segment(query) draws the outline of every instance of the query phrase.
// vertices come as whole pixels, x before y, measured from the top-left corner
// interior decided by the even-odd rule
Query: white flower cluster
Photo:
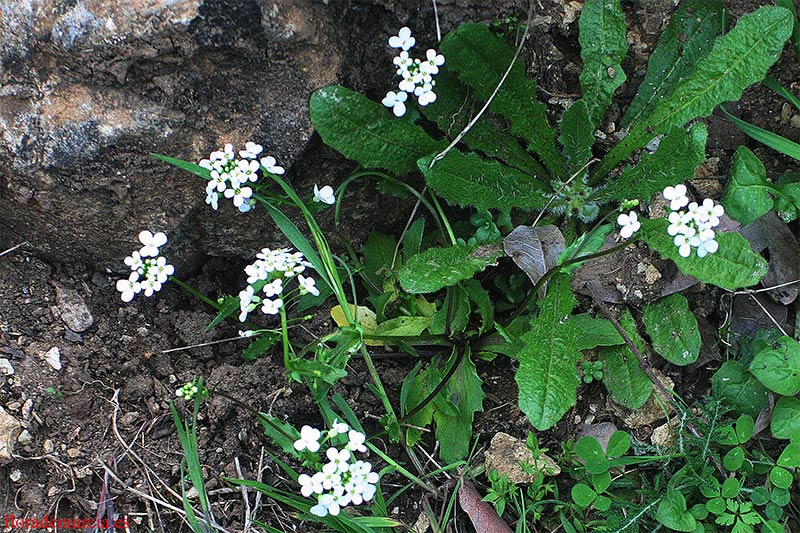
[[[365,445],[366,437],[363,433],[349,428],[348,425],[337,420],[326,433],[306,425],[301,428],[300,439],[294,442],[294,448],[299,451],[307,450],[316,454],[320,449],[321,445],[333,440],[344,441],[338,436],[347,436],[347,441],[342,448],[328,447],[325,455],[328,461],[324,464],[318,462],[318,471],[312,475],[302,474],[298,477],[301,494],[306,497],[316,496],[317,502],[309,511],[316,516],[339,515],[341,508],[351,504],[359,505],[372,499],[376,491],[376,485],[379,480],[379,474],[372,471],[371,463],[355,459],[356,452],[364,453],[368,450]]]
[[[214,210],[218,210],[218,202],[221,195],[232,200],[234,205],[242,212],[247,212],[255,205],[255,201],[252,197],[253,190],[249,185],[257,182],[261,170],[274,174],[284,174],[284,169],[276,164],[275,158],[271,156],[261,157],[260,162],[258,158],[264,149],[261,145],[248,141],[245,145],[245,149],[238,152],[238,156],[232,144],[226,144],[223,150],[215,151],[210,154],[209,158],[200,161],[199,166],[210,170],[210,179],[206,188],[206,203],[211,205]]]
[[[301,252],[292,252],[288,249],[272,250],[264,247],[256,256],[257,260],[245,268],[248,286],[239,293],[240,305],[239,321],[245,322],[250,311],[254,310],[260,303],[263,314],[276,315],[284,304],[284,281],[297,276],[300,294],[310,293],[316,296],[320,295],[314,279],[301,274],[309,264]],[[263,293],[263,297],[257,293]]]
[[[689,257],[693,248],[697,248],[697,256],[701,258],[718,251],[718,243],[715,239],[715,233],[713,229],[720,223],[720,218],[724,213],[723,206],[715,203],[712,199],[704,199],[702,203],[690,202],[686,194],[687,190],[684,184],[679,184],[674,187],[669,186],[664,189],[663,194],[664,198],[670,202],[670,207],[672,211],[669,216],[668,234],[674,237],[674,243],[679,249],[679,254],[683,257]],[[685,211],[680,208],[687,207]]]
[[[185,384],[180,388],[176,390],[176,396],[183,399],[187,401],[191,401],[198,393],[199,389],[195,381],[194,380]]]
[[[167,236],[162,232],[152,233],[146,230],[139,233],[138,237],[143,246],[139,251],[135,251],[129,256],[124,259],[125,264],[129,266],[132,272],[127,279],[117,280],[116,288],[121,294],[121,299],[125,302],[130,302],[138,293],[143,292],[146,297],[150,297],[156,292],[160,290],[162,286],[174,272],[174,266],[167,264],[166,258],[159,256],[159,250],[167,241]]]
[[[420,106],[426,106],[436,100],[436,95],[433,89],[436,83],[432,76],[438,74],[440,66],[444,64],[446,58],[432,49],[428,49],[424,60],[411,58],[408,51],[414,46],[416,41],[408,27],[403,27],[398,34],[389,39],[389,45],[393,48],[401,49],[400,54],[392,60],[397,69],[396,73],[402,78],[399,84],[399,91],[389,91],[382,101],[383,105],[392,109],[395,116],[399,117],[405,114],[408,95],[412,94],[417,97],[417,101]]]

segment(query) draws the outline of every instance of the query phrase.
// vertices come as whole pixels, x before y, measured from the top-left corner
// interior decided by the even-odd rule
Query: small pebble
[[[9,475],[9,479],[13,482],[17,482],[22,478],[22,474],[20,470],[19,469],[15,469],[11,471]]]
[[[10,361],[4,358],[0,358],[0,375],[8,376],[13,375],[15,371]]]

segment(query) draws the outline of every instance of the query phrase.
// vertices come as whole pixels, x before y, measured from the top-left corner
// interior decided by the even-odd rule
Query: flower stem
[[[169,280],[173,282],[186,291],[190,294],[212,307],[218,311],[220,310],[220,305],[216,302],[212,300],[184,282],[173,276],[169,276]]]
[[[284,358],[284,362],[285,368],[289,369],[289,361],[290,349],[288,333],[288,324],[287,317],[285,309],[285,305],[280,306],[281,327],[282,341],[283,346]]]

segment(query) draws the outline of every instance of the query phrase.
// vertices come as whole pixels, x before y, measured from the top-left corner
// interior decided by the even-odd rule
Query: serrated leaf
[[[724,102],[738,100],[748,86],[763,79],[769,67],[776,62],[792,29],[792,16],[787,10],[772,6],[764,6],[753,12],[742,17],[731,31],[717,39],[710,53],[699,61],[693,72],[679,84],[671,94],[659,101],[649,118],[634,125],[629,134],[608,153],[594,171],[594,180],[607,175],[614,166],[628,156],[632,151],[642,147],[656,135],[667,132],[674,127],[681,127],[694,118],[709,116],[716,106]]]
[[[772,415],[770,426],[771,432],[773,437],[779,439],[790,439],[800,431],[800,399],[792,397],[781,397],[776,403]]]
[[[585,100],[578,100],[568,109],[564,113],[560,125],[560,135],[558,139],[563,148],[563,152],[567,174],[569,178],[579,172],[592,158],[592,152],[591,148],[595,140],[594,129]]]
[[[440,456],[445,463],[450,463],[461,460],[467,457],[472,443],[472,424],[475,412],[482,411],[485,395],[482,389],[482,381],[478,375],[476,368],[468,353],[466,353],[447,386],[448,399],[454,403],[458,409],[458,415],[450,416],[438,410],[434,412],[434,419],[436,423],[436,437],[440,445]]]
[[[548,189],[544,184],[514,168],[494,160],[484,159],[474,153],[464,153],[454,149],[431,167],[433,156],[425,157],[419,160],[419,168],[425,177],[427,183],[440,195],[451,203],[463,206],[473,206],[480,210],[485,210],[493,208],[504,209],[518,208],[531,209],[543,207],[547,201],[545,193]]]
[[[293,445],[295,440],[300,437],[299,432],[291,425],[275,417],[260,413],[258,417],[265,431],[265,435],[272,440],[273,443],[281,448],[285,452],[291,456],[297,456],[297,451]]]
[[[780,337],[776,344],[758,352],[750,365],[749,369],[759,380],[765,386],[774,392],[787,396],[793,396],[800,393],[800,344],[794,339],[787,336]]]
[[[722,202],[726,212],[730,217],[738,221],[743,225],[749,224],[769,211],[773,205],[773,200],[769,193],[774,193],[774,187],[766,179],[766,170],[760,159],[751,151],[743,146],[738,146],[733,159],[730,179]]]
[[[684,182],[693,177],[695,168],[705,160],[706,141],[708,136],[705,124],[697,123],[692,126],[688,132],[682,128],[675,128],[661,140],[655,153],[644,153],[636,166],[627,168],[600,193],[602,199],[619,201],[636,198],[648,200],[656,193],[661,192],[665,187]]]
[[[242,357],[246,360],[255,360],[265,355],[268,349],[276,343],[282,336],[277,332],[266,332],[259,335],[256,339],[249,343],[247,347],[242,352]]]
[[[436,77],[436,105],[430,105],[419,108],[425,117],[434,122],[451,139],[458,135],[478,111],[467,86],[459,80],[455,73],[444,68]],[[471,151],[478,151],[492,158],[500,160],[532,176],[546,177],[547,173],[538,161],[528,154],[513,135],[503,130],[491,121],[492,117],[484,115],[482,119],[476,122],[461,140]]]
[[[684,366],[697,360],[700,351],[701,341],[697,320],[689,309],[687,299],[682,295],[678,293],[666,297],[655,303],[645,306],[642,317],[648,333],[652,339],[653,347],[657,353],[672,363],[680,366]]]
[[[610,393],[613,400],[619,404],[630,409],[636,409],[642,406],[650,396],[652,389],[652,383],[646,373],[642,369],[638,359],[626,345],[621,345],[599,350],[599,358],[603,363],[604,376],[602,380],[604,385]],[[636,325],[628,310],[620,319],[620,324],[634,344],[640,351],[644,351],[644,342],[639,335],[636,329]]]
[[[579,38],[583,68],[580,78],[583,93],[582,100],[586,103],[592,124],[599,125],[616,89],[625,81],[626,77],[621,64],[627,53],[626,24],[619,0],[586,0],[579,19]]]
[[[715,397],[723,401],[734,408],[738,412],[757,418],[760,412],[768,404],[768,393],[765,387],[737,361],[731,361],[724,362],[712,377],[712,391]]]
[[[519,407],[537,429],[544,430],[554,425],[570,407],[576,403],[577,388],[580,382],[576,366],[582,355],[576,343],[580,332],[576,324],[571,320],[570,313],[577,303],[569,288],[569,276],[558,274],[552,278],[547,296],[540,303],[540,314],[532,322],[530,331],[521,338],[524,344],[518,355],[520,365],[515,378],[519,387]]]
[[[415,294],[435,292],[447,286],[453,285],[459,281],[470,278],[476,273],[493,264],[502,253],[499,247],[485,246],[456,245],[446,248],[431,248],[411,258],[398,273],[398,278],[404,290],[410,293]]]
[[[348,158],[356,161],[364,167],[374,167],[386,169],[396,174],[405,174],[416,170],[416,162],[421,157],[444,149],[446,143],[433,139],[421,128],[406,120],[396,118],[382,105],[372,101],[360,94],[340,86],[333,85],[318,90],[312,94],[310,102],[310,114],[312,123],[324,142]]]
[[[527,140],[528,148],[539,155],[552,176],[562,176],[564,167],[561,156],[556,146],[554,130],[548,126],[545,106],[536,100],[536,83],[525,76],[525,68],[522,60],[517,60],[492,101],[490,110],[506,117],[510,122],[510,132]],[[477,99],[484,101],[489,99],[514,58],[514,52],[501,37],[494,34],[483,24],[463,24],[456,30],[449,33],[442,42],[441,49],[446,58],[449,68],[459,71],[460,79],[473,88]]]
[[[483,334],[483,332],[489,330],[494,324],[494,305],[488,292],[482,287],[478,281],[474,279],[463,281],[462,285],[468,297],[476,306],[481,319],[481,325],[479,330],[479,334]]]
[[[471,310],[470,301],[465,291],[459,283],[449,291],[441,308],[434,314],[430,331],[432,334],[439,335],[445,334],[446,330],[450,333],[461,333],[465,331],[469,322]]]
[[[752,251],[748,242],[739,233],[717,233],[715,238],[719,244],[718,252],[699,258],[694,250],[688,258],[680,256],[671,236],[667,234],[668,221],[664,219],[651,220],[647,219],[640,219],[642,240],[663,257],[672,260],[684,274],[692,276],[702,282],[713,284],[725,289],[732,290],[753,285],[759,282],[767,272],[767,262],[759,255]]]
[[[669,23],[660,37],[657,45],[649,59],[645,76],[638,88],[637,93],[621,121],[622,127],[627,127],[641,118],[646,119],[658,102],[673,92],[678,83],[693,71],[697,62],[709,53],[716,38],[724,31],[726,15],[722,2],[718,0],[688,0],[681,3],[672,15]]]

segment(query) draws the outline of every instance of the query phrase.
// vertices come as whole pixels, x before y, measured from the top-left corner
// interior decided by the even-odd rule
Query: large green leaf
[[[599,358],[603,363],[603,383],[610,393],[613,400],[619,404],[631,409],[636,409],[642,406],[651,394],[652,388],[652,382],[641,367],[638,359],[631,351],[627,344],[600,349]],[[644,341],[637,332],[636,325],[628,310],[620,319],[620,324],[640,351],[644,353]]]
[[[673,530],[683,532],[692,532],[696,531],[697,525],[696,521],[692,514],[687,509],[686,500],[682,493],[676,490],[669,488],[659,504],[656,513],[656,519],[663,525]]]
[[[649,58],[646,75],[639,86],[636,94],[621,122],[622,127],[627,127],[641,118],[646,119],[658,102],[673,92],[678,83],[693,71],[697,62],[709,53],[715,40],[725,29],[726,14],[721,0],[686,0],[680,4],[672,15],[669,23],[659,39],[657,46]]]
[[[461,79],[475,90],[475,98],[486,102],[495,90],[514,57],[514,52],[501,37],[494,34],[483,24],[463,24],[456,30],[449,33],[441,43],[441,50],[447,59],[448,67],[458,71]],[[555,131],[548,126],[545,106],[536,100],[536,83],[526,77],[524,63],[518,59],[492,101],[491,110],[510,119],[510,132],[527,140],[530,149],[540,156],[545,165],[554,176],[563,176],[563,163],[555,142]]]
[[[563,151],[567,173],[571,177],[580,171],[592,159],[592,152],[591,148],[595,140],[594,129],[585,100],[579,100],[564,112],[560,125],[560,135],[558,140],[563,147]]]
[[[648,119],[633,126],[629,134],[609,152],[595,171],[593,181],[597,181],[608,174],[613,167],[629,155],[632,151],[642,147],[656,135],[667,132],[674,127],[681,127],[694,118],[708,116],[718,104],[739,99],[746,87],[763,79],[769,67],[776,62],[792,30],[793,17],[787,10],[772,6],[764,6],[741,18],[732,30],[716,40],[710,53],[699,61],[693,72],[681,82],[670,95],[660,100]]]
[[[789,397],[782,397],[777,402],[773,411],[770,427],[773,437],[781,439],[789,439],[800,432],[800,399]]]
[[[431,167],[432,156],[419,159],[419,168],[425,176],[427,183],[440,195],[450,202],[464,206],[472,206],[482,210],[494,208],[505,209],[517,208],[530,209],[543,207],[547,201],[544,191],[549,190],[546,186],[529,175],[495,160],[485,159],[474,153],[463,153],[454,149]]]
[[[532,176],[547,176],[547,172],[520,144],[515,136],[503,130],[495,122],[499,120],[490,113],[475,123],[461,141],[473,151],[479,151],[490,157],[500,160]],[[451,139],[456,137],[470,121],[478,110],[467,86],[461,82],[454,72],[444,69],[436,77],[436,90],[437,98],[435,104],[421,107],[420,111]]]
[[[768,392],[762,384],[737,361],[728,360],[712,375],[712,391],[715,397],[730,405],[740,413],[748,415],[756,419],[761,411],[768,404]]]
[[[586,0],[579,19],[579,38],[583,68],[580,78],[583,94],[582,99],[586,104],[592,124],[599,125],[616,89],[625,81],[626,77],[621,64],[627,53],[626,24],[619,0]]]
[[[701,340],[697,320],[689,309],[687,300],[683,295],[676,293],[644,307],[642,316],[646,329],[652,340],[653,347],[657,353],[672,363],[680,366],[684,366],[697,360],[701,346]]]
[[[760,281],[767,272],[767,262],[759,255],[753,252],[748,242],[738,233],[717,233],[716,238],[719,244],[718,252],[699,258],[694,250],[688,258],[681,257],[672,237],[667,234],[668,221],[664,219],[650,220],[640,220],[642,228],[641,235],[642,240],[663,257],[672,260],[684,274],[690,275],[703,282],[713,284],[728,290],[733,290],[754,285]]]
[[[773,205],[773,200],[770,194],[774,189],[766,179],[766,171],[764,165],[756,155],[744,146],[739,146],[734,154],[730,179],[723,200],[723,204],[727,214],[744,225],[752,222],[769,211]]]
[[[447,286],[453,285],[459,281],[470,278],[475,274],[494,262],[502,253],[502,248],[486,246],[478,246],[457,245],[447,248],[431,248],[411,258],[398,273],[398,278],[404,290],[414,294],[435,292]]]
[[[705,160],[705,151],[707,136],[707,128],[703,123],[697,123],[690,128],[688,132],[682,128],[675,128],[661,140],[655,153],[644,153],[636,166],[628,167],[603,190],[599,193],[603,199],[621,201],[625,199],[639,198],[649,200],[653,194],[660,192],[667,186],[683,182],[693,177],[695,168]]]
[[[758,378],[761,383],[774,392],[787,396],[793,396],[800,393],[800,344],[793,338],[785,336],[778,339],[777,343],[757,353],[750,365],[750,371]]]
[[[482,389],[482,381],[478,375],[476,368],[467,352],[447,385],[448,399],[456,405],[458,413],[454,415],[450,415],[438,410],[434,410],[434,419],[436,423],[436,437],[440,445],[440,456],[447,464],[464,459],[468,456],[472,442],[472,424],[475,412],[482,411],[483,400],[485,395]]]
[[[582,355],[578,347],[578,339],[581,332],[569,315],[577,302],[570,291],[568,275],[558,274],[550,281],[547,295],[540,303],[540,314],[532,322],[530,331],[521,338],[524,344],[518,355],[520,365],[515,378],[519,387],[519,407],[526,415],[533,426],[540,430],[548,429],[556,423],[576,401],[577,391],[580,381],[576,366]]]
[[[588,313],[582,313],[571,317],[571,319],[579,329],[581,333],[576,341],[576,344],[579,350],[586,350],[602,346],[612,346],[624,344],[624,341],[610,321],[591,317]]]
[[[417,160],[425,155],[442,150],[447,144],[442,141],[434,140],[421,128],[407,121],[395,117],[382,105],[344,87],[334,85],[322,88],[312,94],[310,102],[311,121],[325,143],[365,167],[374,167],[386,169],[396,174],[404,174],[415,171]]]

